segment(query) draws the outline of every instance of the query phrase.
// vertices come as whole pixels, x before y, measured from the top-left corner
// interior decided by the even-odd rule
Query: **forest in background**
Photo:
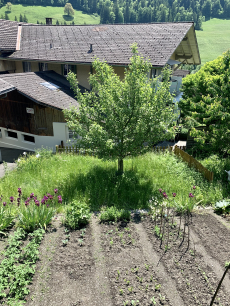
[[[230,0],[152,0],[68,0],[12,0],[11,3],[13,4],[51,6],[65,6],[65,3],[70,2],[74,9],[82,11],[89,14],[97,13],[100,17],[100,23],[104,24],[109,23],[136,23],[159,22],[169,22],[194,21],[196,30],[202,30],[202,22],[211,18],[221,18],[226,19],[230,18]],[[0,0],[0,6],[6,5],[7,1]]]

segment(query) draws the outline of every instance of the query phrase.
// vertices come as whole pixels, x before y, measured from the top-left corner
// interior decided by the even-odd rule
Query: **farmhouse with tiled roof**
[[[68,139],[68,130],[61,110],[72,105],[78,105],[65,77],[70,70],[76,73],[80,85],[85,89],[90,90],[88,79],[89,75],[92,71],[92,63],[95,57],[105,61],[112,66],[118,75],[123,79],[125,68],[129,64],[131,56],[131,45],[137,42],[139,54],[150,61],[152,68],[148,76],[153,77],[160,74],[163,67],[168,63],[173,68],[176,63],[201,64],[193,22],[173,23],[93,25],[34,25],[4,20],[0,20],[0,137],[0,148],[5,146],[24,149],[33,150],[43,144],[54,148],[54,144],[59,144],[61,140],[65,143]],[[176,93],[179,89],[177,78],[172,87]],[[57,125],[59,130],[54,131]],[[59,134],[58,139],[54,136]]]

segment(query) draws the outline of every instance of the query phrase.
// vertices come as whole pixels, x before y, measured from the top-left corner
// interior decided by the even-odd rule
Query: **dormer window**
[[[31,62],[23,62],[23,72],[31,72]]]

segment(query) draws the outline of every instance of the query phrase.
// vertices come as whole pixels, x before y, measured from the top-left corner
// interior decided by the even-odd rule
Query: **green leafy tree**
[[[22,14],[20,14],[19,21],[22,22],[24,21],[23,18]]]
[[[7,2],[6,5],[7,10],[11,10],[12,6],[12,3],[11,2]]]
[[[74,13],[74,10],[71,3],[66,3],[64,9],[64,13],[68,15],[68,16],[72,15],[73,17]]]
[[[183,79],[182,92],[183,90],[183,99],[178,104],[187,120],[195,121],[194,125],[204,125],[204,130],[197,130],[193,128],[191,134],[197,142],[200,149],[205,150],[209,148],[213,151],[221,153],[227,153],[230,149],[230,67],[230,52],[228,51],[213,61],[206,63],[197,73],[190,75]]]
[[[173,120],[173,99],[169,91],[171,70],[165,68],[162,72],[162,82],[159,78],[151,80],[147,75],[152,66],[148,61],[144,61],[138,54],[136,44],[132,48],[132,54],[131,62],[128,68],[125,72],[125,77],[123,81],[114,72],[113,68],[106,63],[95,59],[92,66],[96,73],[91,74],[89,80],[92,90],[83,94],[79,91],[77,78],[71,71],[68,75],[68,79],[79,103],[79,109],[73,108],[64,112],[69,128],[74,131],[82,138],[77,140],[77,145],[87,150],[92,150],[101,158],[111,158],[118,159],[118,171],[123,173],[123,159],[127,156],[136,156],[144,153],[150,150],[154,144],[162,140],[172,138],[174,129],[169,127]]]
[[[15,16],[15,21],[18,21],[17,16]]]
[[[28,19],[24,13],[23,20],[23,22],[27,23],[28,21]]]

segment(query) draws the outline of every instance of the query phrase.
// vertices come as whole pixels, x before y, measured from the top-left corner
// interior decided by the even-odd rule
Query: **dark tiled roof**
[[[18,29],[18,22],[6,20],[1,20],[0,18],[0,51],[12,51],[16,50],[16,46]]]
[[[185,70],[179,69],[173,72],[173,76],[184,77],[189,74],[190,74],[190,71],[189,70]]]
[[[64,77],[59,75],[53,71],[47,71],[45,72],[30,72],[26,73],[4,74],[0,75],[0,79],[14,86],[19,92],[38,103],[44,104],[48,106],[60,109],[64,109],[69,108],[72,106],[78,106],[78,102],[74,99],[74,95],[72,90],[70,89],[68,81]],[[51,84],[61,87],[53,90],[44,85],[49,85],[50,82]],[[1,82],[0,84],[0,91],[1,89]]]
[[[15,89],[15,87],[7,82],[1,79],[0,80],[0,95],[2,95]]]
[[[135,41],[138,45],[139,52],[145,59],[149,58],[152,66],[164,66],[193,24],[191,21],[186,23],[164,23],[142,24],[97,25],[69,26],[27,25],[22,27],[20,51],[13,52],[9,57],[19,59],[60,62],[91,63],[95,56],[101,60],[106,60],[109,64],[126,65],[130,64],[131,51],[130,47]],[[90,44],[93,44],[93,52],[89,53]]]

